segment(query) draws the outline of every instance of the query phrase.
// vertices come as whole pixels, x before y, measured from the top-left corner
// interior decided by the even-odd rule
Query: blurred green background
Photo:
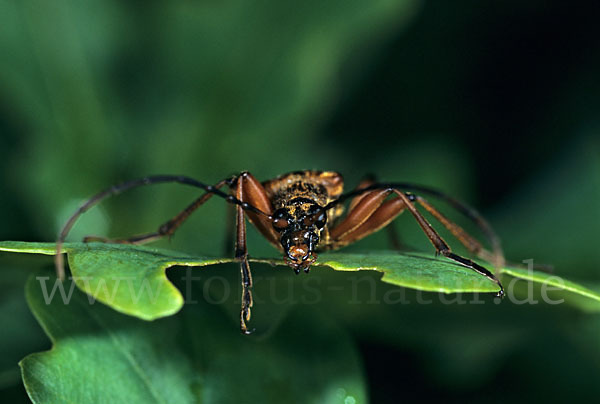
[[[83,199],[114,183],[150,174],[185,174],[210,183],[246,169],[262,180],[298,169],[327,169],[342,172],[349,188],[370,172],[387,181],[407,181],[434,186],[479,208],[498,230],[508,257],[517,263],[525,258],[554,265],[556,273],[598,288],[600,256],[596,235],[600,232],[600,32],[597,2],[529,1],[444,1],[390,0],[165,2],[0,0],[0,240],[52,241],[68,216]],[[600,317],[565,306],[503,305],[345,305],[339,296],[323,302],[326,320],[348,330],[360,356],[371,402],[488,400],[513,401],[582,399],[600,395]],[[0,395],[25,401],[16,362],[28,353],[49,348],[49,342],[25,306],[22,290],[29,267],[50,265],[48,259],[1,254]],[[198,195],[196,191],[171,184],[133,191],[109,201],[83,217],[70,236],[74,241],[88,234],[123,236],[154,230]],[[222,255],[226,206],[215,198],[190,219],[172,239],[155,245],[199,254]],[[409,217],[400,217],[397,227],[404,242],[417,250],[432,251],[425,238]],[[276,254],[253,230],[249,236],[250,253],[256,257]],[[350,248],[359,251],[390,248],[384,234],[378,234]],[[268,301],[255,307],[255,321],[264,326],[270,309]],[[333,283],[345,275],[313,273]],[[238,269],[224,266],[206,271],[227,271],[235,279]],[[267,276],[269,269],[255,264],[255,276]],[[310,348],[311,330],[303,336]]]

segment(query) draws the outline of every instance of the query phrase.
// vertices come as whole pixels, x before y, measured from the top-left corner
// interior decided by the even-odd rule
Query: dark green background
[[[185,174],[210,183],[245,169],[263,180],[294,169],[328,169],[342,172],[350,188],[367,172],[386,180],[422,183],[437,187],[478,207],[499,231],[509,259],[553,264],[557,274],[599,286],[597,234],[600,230],[600,32],[596,2],[530,1],[304,1],[212,1],[158,2],[0,1],[0,240],[51,241],[80,200],[109,185],[148,174],[166,173]],[[569,308],[503,304],[499,306],[405,306],[381,308],[380,328],[353,321],[352,308],[337,304],[328,316],[350,330],[360,348],[372,403],[395,402],[399,399],[459,401],[481,399],[523,401],[581,399],[600,395],[600,317]],[[0,387],[6,397],[23,397],[16,362],[26,354],[48,348],[48,343],[23,304],[22,287],[29,267],[49,264],[47,260],[3,254],[0,317],[5,331],[0,342]],[[92,211],[73,229],[72,241],[86,234],[128,235],[153,230],[197,195],[195,191],[168,185],[131,192]],[[208,255],[223,253],[225,206],[215,199],[200,211],[171,240],[157,245]],[[406,244],[430,252],[428,242],[409,217],[401,217],[397,226]],[[274,250],[253,231],[249,237],[251,255],[274,255]],[[390,248],[384,235],[379,234],[351,248],[362,251]],[[223,268],[237,276],[236,267]]]

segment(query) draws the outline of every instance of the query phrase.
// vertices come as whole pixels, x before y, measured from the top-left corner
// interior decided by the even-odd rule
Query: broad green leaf
[[[324,403],[365,402],[365,388],[357,352],[348,335],[315,313],[295,313],[268,339],[241,336],[237,328],[217,306],[204,303],[189,305],[179,315],[153,322],[146,322],[118,313],[103,305],[90,303],[85,294],[75,290],[66,305],[61,298],[47,300],[38,279],[46,273],[40,272],[28,280],[26,291],[28,305],[54,344],[51,350],[27,356],[20,364],[26,389],[33,403],[67,402],[188,403],[258,402],[267,403],[291,402],[304,403]],[[310,341],[305,338],[305,330],[311,330]]]
[[[21,387],[22,383],[18,362],[26,355],[32,352],[47,349],[49,345],[46,337],[38,325],[27,305],[23,291],[30,271],[23,271],[24,268],[34,269],[38,260],[24,260],[25,264],[17,266],[9,262],[21,257],[14,256],[7,259],[2,259],[2,269],[0,273],[0,324],[2,324],[2,331],[0,335],[0,396],[3,402],[12,403],[29,402]],[[42,261],[47,267],[47,258]]]
[[[29,355],[21,363],[25,387],[33,402],[39,403],[58,402],[84,403],[89,402],[191,402],[193,397],[187,386],[191,368],[183,353],[167,347],[175,343],[176,320],[171,318],[159,323],[144,322],[144,327],[140,327],[140,320],[122,316],[99,304],[91,305],[84,294],[75,290],[66,304],[58,297],[48,300],[43,292],[38,279],[32,277],[26,285],[26,296],[31,310],[53,343],[51,351]]]
[[[498,292],[498,287],[495,283],[467,268],[457,265],[442,258],[437,259],[431,254],[414,253],[406,254],[391,252],[383,252],[370,254],[350,254],[336,253],[322,254],[316,265],[327,266],[339,271],[373,270],[383,272],[382,281],[392,284],[424,291],[449,293],[466,292]]]
[[[502,271],[504,273],[514,277],[543,284],[570,292],[577,293],[581,295],[600,302],[600,295],[597,293],[576,283],[566,280],[556,275],[547,273],[519,268],[507,268]]]
[[[68,259],[75,284],[89,295],[91,300],[96,299],[121,312],[148,320],[171,315],[180,310],[184,302],[181,293],[166,277],[165,269],[172,266],[204,266],[235,261],[230,258],[212,258],[188,255],[171,251],[139,246],[97,243],[68,243],[63,247],[68,254]],[[396,285],[423,291],[434,291],[446,293],[469,292],[495,292],[498,288],[493,282],[469,269],[443,259],[437,259],[426,254],[404,254],[383,252],[378,254],[350,254],[336,253],[322,254],[314,266],[327,266],[339,271],[375,270],[383,273],[382,281]],[[539,272],[513,268],[504,268],[501,274],[520,278],[567,291],[600,302],[600,294],[575,283]],[[54,243],[7,242],[0,243],[0,250],[18,252],[46,254],[55,254]],[[45,284],[45,293],[70,293],[60,283]],[[283,261],[272,259],[253,259],[254,262],[284,265]]]
[[[516,279],[509,281],[514,284],[520,279],[528,282],[531,291],[524,292],[531,296],[531,292],[535,293],[534,299],[538,301],[540,297],[556,304],[560,302],[565,301],[583,310],[591,312],[596,312],[600,311],[600,288],[588,288],[557,275],[553,273],[547,273],[521,268],[505,268],[502,272]],[[520,285],[522,290],[524,285]]]
[[[170,251],[138,246],[97,243],[67,243],[65,248],[75,284],[91,296],[121,312],[148,320],[170,315],[178,311],[183,305],[183,299],[180,293],[165,276],[165,268],[172,266],[204,266],[220,263],[235,262],[230,258],[218,258],[194,257]],[[376,255],[331,253],[322,255],[314,266],[327,266],[340,271],[375,270],[383,272],[383,281],[397,285],[428,291],[453,292],[497,292],[497,286],[484,277],[478,275],[470,270],[445,261],[422,255],[402,255],[394,253],[388,253]],[[28,243],[7,242],[0,244],[0,250],[16,251],[46,254],[54,254],[55,245],[51,243]],[[48,294],[57,289],[59,294],[64,285],[56,284],[47,284],[45,289]],[[259,259],[254,262],[266,262],[278,265],[285,265],[281,260],[265,260]]]
[[[194,257],[169,251],[133,246],[96,243],[68,243],[63,247],[68,254],[68,259],[75,284],[89,295],[121,312],[147,320],[171,315],[180,310],[184,302],[181,293],[166,277],[165,269],[173,265],[202,266],[231,261],[226,259]],[[8,242],[1,245],[0,249],[7,251],[17,251],[44,254],[55,254],[55,245],[51,243],[28,243]],[[46,294],[59,293],[68,294],[69,290],[59,283],[47,284],[43,282]]]

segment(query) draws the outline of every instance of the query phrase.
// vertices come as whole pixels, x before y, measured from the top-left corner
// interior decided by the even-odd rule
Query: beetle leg
[[[406,208],[405,203],[402,199],[396,197],[381,204],[377,208],[362,224],[350,231],[345,233],[333,241],[337,246],[341,246],[349,244],[359,240],[375,232],[388,225]]]
[[[215,194],[208,192],[198,198],[173,218],[159,226],[158,230],[155,232],[139,235],[124,239],[112,239],[99,236],[87,236],[82,240],[85,242],[90,242],[97,241],[110,243],[131,244],[135,244],[139,245],[154,241],[166,236],[170,237],[174,234],[178,227],[182,225],[192,213]],[[214,184],[212,188],[219,189],[228,184],[232,180],[226,179]]]
[[[365,191],[364,196],[356,203],[354,208],[341,223],[330,231],[331,237],[329,248],[338,248],[358,240],[380,229],[389,223],[405,209],[409,210],[436,249],[436,252],[460,264],[469,268],[495,282],[501,288],[497,295],[501,297],[505,294],[502,284],[490,271],[469,259],[460,256],[452,252],[449,246],[433,228],[412,203],[417,201],[448,229],[462,243],[474,253],[484,257],[491,256],[497,259],[497,255],[485,251],[479,242],[469,235],[461,228],[446,218],[425,200],[411,194],[408,195],[396,188],[381,186],[382,188]],[[397,197],[386,202],[381,202],[393,191]]]
[[[243,172],[238,176],[236,189],[239,194],[237,198],[255,207],[270,216],[273,211],[271,203],[263,186],[253,175],[248,172]],[[246,210],[246,214],[249,220],[269,242],[279,249],[281,249],[278,233],[273,229],[271,218],[261,214]]]
[[[330,230],[330,239],[334,248],[340,247],[357,241],[373,233],[386,226],[404,210],[404,202],[396,197],[390,201],[384,202],[385,199],[393,190],[383,188],[378,190],[367,191],[359,194],[352,199],[350,203],[347,216],[336,226]],[[366,188],[374,184],[374,176],[370,175],[361,181],[357,187],[356,191]],[[395,233],[392,227],[388,227],[392,243],[395,247],[399,244]]]
[[[367,188],[375,183],[375,178],[371,173],[362,179],[356,187],[354,191],[358,191],[362,189]],[[348,211],[352,211],[356,206],[364,197],[368,192],[364,192],[352,198],[348,207]]]
[[[348,212],[341,222],[329,230],[329,235],[332,240],[343,240],[346,234],[354,231],[367,221],[380,206],[388,195],[391,193],[390,189],[380,189],[382,190],[367,191],[363,197],[357,202],[353,209]]]
[[[482,244],[458,225],[450,220],[446,217],[426,200],[420,196],[416,196],[416,201],[422,206],[459,240],[471,253],[494,264],[494,266],[498,269],[502,268],[505,264],[505,260],[502,251],[496,252],[491,252],[484,248]]]
[[[374,222],[369,224],[371,225],[365,228],[374,228],[375,230],[369,232],[357,238],[353,238],[350,243],[358,240],[384,227],[387,232],[390,243],[395,250],[401,251],[405,251],[406,247],[402,245],[395,226],[390,222],[403,211],[401,209],[395,216],[389,219],[386,223],[379,226],[374,226]],[[360,181],[354,191],[370,187],[376,183],[376,177],[372,174],[367,174],[364,179]],[[365,196],[366,192],[353,197],[347,210],[352,211],[357,204]]]
[[[424,186],[410,183],[376,183],[368,186],[366,189],[356,189],[340,196],[335,200],[329,203],[326,207],[327,210],[336,208],[336,206],[351,198],[354,198],[367,192],[379,189],[395,189],[401,191],[413,191],[429,195],[442,200],[448,204],[457,211],[475,223],[484,234],[490,243],[492,248],[493,262],[497,265],[503,261],[503,254],[499,238],[489,223],[476,210],[446,194],[438,190]]]
[[[246,231],[245,214],[249,219],[268,240],[275,245],[279,245],[277,235],[271,224],[271,220],[264,216],[250,211],[245,211],[240,204],[236,208],[236,226],[237,224],[235,255],[236,259],[240,261],[242,288],[240,319],[240,327],[243,334],[250,334],[252,331],[247,328],[247,323],[250,319],[253,302],[251,290],[252,286],[252,277],[248,260],[248,253],[246,241]],[[272,215],[272,207],[270,202],[262,185],[249,172],[244,172],[238,176],[235,186],[236,199],[252,205],[269,215]]]
[[[236,206],[236,220],[237,232],[235,254],[235,258],[240,261],[241,278],[242,288],[240,318],[240,328],[243,334],[249,334],[253,331],[248,330],[246,323],[250,320],[251,314],[251,308],[253,304],[251,289],[252,287],[252,277],[248,260],[248,254],[246,240],[246,229],[244,212],[240,206]],[[239,199],[243,198],[241,181],[239,181],[237,195]]]
[[[229,195],[211,185],[205,184],[193,178],[179,175],[156,175],[141,178],[116,185],[115,185],[96,194],[84,202],[69,218],[59,233],[56,244],[55,265],[57,276],[60,280],[64,280],[65,275],[62,248],[64,242],[71,229],[80,216],[91,208],[107,198],[137,187],[163,183],[177,183],[202,189],[210,194],[214,194],[224,199],[229,203],[239,206],[244,210],[256,214],[270,217],[270,215],[262,211],[249,203],[243,202],[231,195]],[[227,181],[228,185],[231,182]]]
[[[504,297],[504,290],[500,281],[490,271],[469,259],[465,258],[453,253],[448,245],[434,229],[431,225],[416,208],[411,202],[408,196],[401,191],[395,189],[394,192],[404,201],[405,205],[429,239],[438,253],[460,264],[469,268],[495,282],[500,288],[497,297]]]

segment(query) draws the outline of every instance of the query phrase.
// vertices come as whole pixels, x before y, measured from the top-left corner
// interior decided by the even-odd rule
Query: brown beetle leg
[[[438,190],[417,184],[407,183],[375,183],[363,189],[356,189],[340,196],[334,201],[329,203],[325,209],[332,209],[350,198],[355,198],[367,192],[380,189],[395,189],[401,191],[413,191],[440,199],[448,204],[457,211],[475,223],[483,233],[490,243],[492,248],[493,262],[497,267],[502,266],[498,264],[503,262],[503,254],[499,238],[491,226],[482,215],[478,213],[475,209]]]
[[[367,188],[375,183],[375,177],[369,173],[365,178],[361,180],[354,190],[358,191],[362,189]],[[348,207],[348,211],[352,211],[361,200],[363,199],[367,192],[361,193],[353,198],[350,202]]]
[[[367,191],[364,195],[348,213],[339,224],[338,224],[329,231],[329,236],[331,240],[343,240],[345,235],[355,230],[368,220],[380,206],[388,195],[390,194],[391,190],[387,189],[380,189],[382,190]]]
[[[422,206],[459,240],[471,253],[489,262],[493,263],[496,268],[499,269],[505,265],[504,257],[501,251],[496,253],[491,252],[483,247],[483,245],[458,225],[450,220],[446,217],[426,200],[420,196],[416,196],[416,201]]]
[[[423,206],[458,238],[466,247],[479,254],[484,250],[480,243],[455,224],[451,222],[422,198],[420,200],[414,195],[407,195],[403,192],[394,188],[382,187],[378,189],[364,191],[364,196],[357,200],[354,207],[340,224],[330,231],[331,238],[327,247],[337,248],[358,240],[376,231],[389,223],[405,209],[409,210],[436,249],[437,253],[442,255],[469,268],[495,282],[501,288],[497,295],[501,297],[505,294],[501,283],[490,271],[469,259],[460,256],[452,252],[449,246],[433,228],[412,203],[418,201]],[[386,202],[381,203],[392,191],[398,196]]]
[[[271,203],[263,186],[253,175],[248,172],[244,172],[239,175],[237,180],[241,187],[243,198],[237,198],[255,207],[268,215],[266,215],[247,210],[245,212],[249,220],[260,232],[266,239],[278,249],[281,249],[278,233],[273,228],[270,216],[273,211]],[[238,184],[238,193],[240,191]]]
[[[455,223],[448,219],[424,198],[417,196],[417,202],[422,206],[443,225],[473,254],[489,262],[493,263],[496,269],[502,269],[505,265],[528,268],[527,266],[520,263],[506,261],[501,249],[494,251],[490,251],[484,247],[480,242]],[[540,271],[552,273],[553,269],[551,266],[540,264],[534,264],[533,268]]]
[[[251,309],[253,302],[251,290],[252,286],[252,277],[248,260],[248,253],[246,239],[246,230],[245,215],[248,215],[249,219],[270,242],[277,243],[276,233],[272,228],[270,219],[266,216],[243,210],[242,206],[238,205],[236,208],[236,223],[237,227],[236,236],[235,258],[240,261],[242,288],[240,319],[240,328],[243,334],[249,334],[253,332],[246,327],[251,317]],[[236,199],[251,204],[269,215],[272,213],[272,207],[261,184],[250,173],[244,172],[237,179],[235,186]]]
[[[87,236],[82,240],[85,242],[90,242],[97,241],[109,243],[130,244],[135,244],[140,245],[160,239],[165,236],[171,237],[177,229],[180,226],[186,221],[191,214],[213,196],[213,193],[207,192],[198,198],[177,215],[173,218],[161,225],[156,232],[139,235],[124,239],[114,239],[98,236]],[[232,180],[226,179],[214,184],[212,188],[219,189],[228,184]]]
[[[331,242],[335,248],[349,244],[359,240],[387,226],[405,209],[404,202],[396,197],[390,201],[384,202],[385,198],[392,192],[391,189],[380,189],[373,191],[367,191],[356,196],[352,199],[349,205],[348,214],[339,224],[330,231]],[[357,191],[368,187],[374,184],[374,177],[371,175],[361,181],[356,189]],[[397,245],[397,237],[392,228],[388,226],[393,246]]]
[[[465,258],[453,253],[448,245],[427,221],[411,202],[408,196],[404,194],[404,192],[394,189],[394,191],[404,202],[406,207],[411,213],[436,249],[436,252],[460,264],[469,268],[495,282],[500,288],[497,297],[504,297],[504,290],[500,281],[490,271],[469,259]]]
[[[64,242],[68,234],[75,223],[82,214],[105,199],[111,196],[117,195],[123,192],[137,187],[163,183],[177,183],[202,189],[210,194],[214,194],[224,199],[229,203],[239,206],[245,211],[264,216],[270,217],[270,214],[264,212],[249,203],[243,202],[232,195],[229,195],[211,185],[208,185],[190,177],[178,175],[156,175],[141,178],[116,185],[98,193],[87,200],[71,215],[59,233],[56,245],[55,265],[57,276],[60,280],[64,280],[65,276],[62,248]]]
[[[352,239],[349,243],[356,241],[384,227],[388,234],[391,246],[398,251],[403,251],[408,250],[402,244],[393,222],[393,219],[403,211],[401,209],[395,216],[391,218],[383,224],[377,227],[372,231],[357,238]],[[372,174],[367,174],[364,179],[360,181],[358,185],[355,189],[355,191],[369,187],[376,183],[376,177]],[[361,199],[365,196],[366,192],[353,198],[349,204],[348,211],[352,211]]]
[[[352,243],[361,239],[375,232],[388,225],[401,213],[406,209],[405,202],[401,199],[396,197],[387,201],[382,204],[359,226],[353,230],[344,234],[339,239],[335,240],[343,245]]]
[[[248,254],[246,240],[246,230],[244,212],[239,205],[236,209],[236,227],[237,225],[236,237],[235,258],[240,261],[241,279],[242,288],[240,318],[240,328],[243,334],[249,334],[253,331],[248,330],[246,323],[250,320],[251,314],[251,308],[253,304],[251,289],[252,287],[252,277],[248,261]],[[242,196],[240,191],[242,187],[241,182],[238,188],[238,197]]]

